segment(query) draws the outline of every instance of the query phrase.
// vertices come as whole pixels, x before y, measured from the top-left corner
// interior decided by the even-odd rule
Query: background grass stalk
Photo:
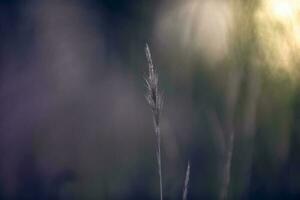
[[[187,200],[188,188],[189,184],[190,172],[190,162],[188,162],[188,164],[186,172],[185,180],[184,185],[183,196],[183,200]]]

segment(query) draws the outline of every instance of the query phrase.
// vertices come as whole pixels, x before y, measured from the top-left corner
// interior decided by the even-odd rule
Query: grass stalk
[[[154,130],[157,140],[157,146],[156,150],[157,150],[156,154],[158,167],[159,180],[160,192],[160,200],[163,200],[163,187],[162,189],[163,183],[162,174],[161,153],[161,142],[160,121],[160,116],[162,108],[162,98],[159,92],[158,87],[158,75],[154,67],[149,47],[146,43],[145,51],[149,69],[149,73],[147,79],[146,77],[147,90],[146,99],[152,110],[153,120],[154,126]]]
[[[185,179],[183,193],[183,200],[187,200],[188,190],[189,185],[190,173],[190,162],[188,162],[188,166],[187,167]]]

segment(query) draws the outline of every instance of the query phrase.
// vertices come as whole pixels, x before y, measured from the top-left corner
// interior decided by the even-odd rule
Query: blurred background
[[[159,73],[160,88],[164,97],[164,105],[161,119],[163,188],[165,199],[181,199],[187,163],[190,161],[191,167],[188,199],[218,199],[221,190],[224,167],[224,144],[229,133],[234,133],[233,151],[228,199],[300,199],[300,94],[299,76],[300,58],[300,2],[296,0],[156,0],[149,1],[131,0],[0,0],[0,200],[79,200],[83,199],[124,200],[150,200],[159,199],[159,182],[156,159],[156,144],[151,111],[145,99],[146,89],[144,79],[148,70],[144,51],[145,43],[149,44],[154,63]]]

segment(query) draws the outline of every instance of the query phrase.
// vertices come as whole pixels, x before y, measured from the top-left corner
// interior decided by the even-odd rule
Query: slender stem
[[[159,175],[160,189],[160,199],[163,200],[163,194],[162,190],[163,192],[162,185],[162,175],[161,158],[161,143],[160,128],[158,124],[155,124],[155,130],[157,137],[157,155],[158,171]]]
[[[190,162],[188,162],[188,166],[187,167],[185,180],[184,185],[183,196],[183,200],[187,200],[188,190],[189,183],[190,171]]]

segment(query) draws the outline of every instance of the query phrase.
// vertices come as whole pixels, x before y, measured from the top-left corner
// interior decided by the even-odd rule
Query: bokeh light
[[[171,6],[168,4],[162,9],[162,13],[159,17],[157,28],[157,34],[160,41],[165,42],[165,41],[178,44],[180,47],[185,49],[189,52],[196,52],[195,54],[202,57],[206,62],[213,64],[219,63],[221,61],[225,58],[229,50],[229,45],[230,41],[229,39],[233,24],[233,10],[230,1],[206,0],[202,1],[192,0],[178,2],[176,6]]]
[[[257,25],[257,29],[259,44],[261,48],[263,55],[267,65],[272,66],[272,69],[277,69],[273,71],[284,71],[291,75],[295,75],[295,72],[297,68],[297,56],[300,52],[300,2],[293,0],[266,0],[262,2],[255,16]]]

